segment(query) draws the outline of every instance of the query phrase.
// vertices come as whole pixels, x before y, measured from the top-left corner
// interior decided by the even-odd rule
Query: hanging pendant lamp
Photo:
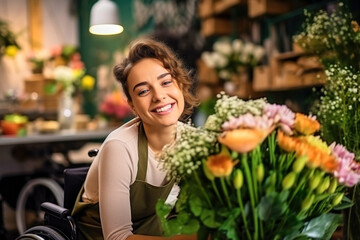
[[[118,8],[115,3],[109,0],[98,0],[93,6],[90,13],[90,25],[89,29],[90,33],[97,35],[112,35],[119,34],[123,31],[123,27],[120,25]]]

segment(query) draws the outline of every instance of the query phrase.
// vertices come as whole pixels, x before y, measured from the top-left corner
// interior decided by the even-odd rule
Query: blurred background
[[[1,197],[0,226],[0,239],[12,239],[28,227],[39,222],[42,216],[38,208],[39,202],[46,200],[61,202],[62,192],[62,172],[64,168],[91,164],[91,159],[87,154],[88,150],[99,147],[109,132],[133,117],[120,86],[116,83],[112,74],[112,67],[122,60],[128,49],[129,42],[140,36],[149,35],[168,44],[181,58],[192,75],[194,82],[194,92],[200,97],[201,103],[192,116],[193,123],[198,126],[203,124],[206,117],[212,113],[217,94],[222,91],[245,100],[266,97],[270,103],[285,104],[294,111],[310,114],[326,81],[324,66],[316,54],[309,53],[301,43],[305,19],[304,10],[315,12],[321,10],[332,12],[336,7],[339,1],[295,0],[138,0],[125,1],[114,0],[0,0],[0,193]],[[112,24],[121,25],[119,33],[111,35],[90,33],[88,26],[110,20]],[[345,1],[354,19],[359,19],[360,2],[354,0]],[[38,178],[45,179],[44,188],[32,184],[24,194],[24,186]],[[107,9],[108,13],[101,12]]]

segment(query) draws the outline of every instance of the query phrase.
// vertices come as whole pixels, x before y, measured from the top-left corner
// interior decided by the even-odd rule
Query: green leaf
[[[168,221],[167,220],[168,229],[168,233],[167,231],[168,236],[178,235],[182,233],[182,227],[183,227],[179,222],[177,219],[172,219]]]
[[[324,214],[318,217],[311,219],[301,233],[306,236],[312,238],[321,239],[323,240],[330,239],[334,231],[335,231],[339,224],[343,222],[342,216],[343,215],[339,214],[327,213],[329,214]]]
[[[204,225],[210,228],[216,228],[220,226],[221,224],[215,220],[215,210],[203,209],[201,213],[201,214],[200,218]]]
[[[281,229],[281,232],[278,233],[282,235],[283,236],[288,236],[295,235],[293,236],[299,235],[300,229],[302,229],[304,225],[304,222],[300,219],[297,217],[297,213],[293,213],[295,212],[286,215],[286,221],[284,225]],[[276,228],[275,227],[274,231],[277,232]]]
[[[176,217],[179,222],[183,224],[185,224],[189,221],[190,217],[188,213],[184,212],[180,212],[177,216],[178,217]]]
[[[167,215],[168,216],[172,209],[171,205],[165,203],[165,200],[162,199],[158,200],[158,201],[156,205],[156,211],[157,217],[158,215],[160,219],[166,219]]]
[[[305,235],[301,234],[297,232],[293,232],[295,233],[290,234],[286,236],[285,236],[283,240],[308,240],[308,237]]]
[[[200,240],[207,240],[209,239],[210,229],[204,226],[200,226],[200,227],[197,233],[197,239]]]
[[[224,222],[219,229],[225,232],[227,239],[236,240],[238,240],[239,239],[237,231],[236,232],[237,226],[236,219],[237,219],[241,212],[242,211],[238,208],[234,208],[236,209],[233,209],[229,216]]]
[[[287,199],[290,193],[290,191],[288,190],[283,190],[285,191],[281,191],[279,195],[278,194],[279,199],[281,202],[285,202]]]
[[[156,213],[159,218],[160,222],[165,233],[165,235],[169,235],[169,237],[172,233],[169,229],[169,227],[167,219],[166,219],[169,214],[171,211],[171,206],[165,203],[165,200],[161,199],[156,203],[155,211],[156,209]]]
[[[195,219],[191,219],[187,224],[183,226],[181,234],[185,234],[188,235],[197,233],[199,231],[200,227],[199,221]]]
[[[259,206],[258,204],[258,209],[259,217],[261,220],[266,221],[272,219],[276,219],[280,217],[285,211],[287,207],[286,199],[282,195],[275,192],[273,192],[266,196],[262,197]]]
[[[57,84],[55,83],[49,83],[44,86],[44,91],[46,95],[52,95],[56,93],[57,91]]]
[[[202,201],[200,197],[196,195],[192,194],[194,195],[191,195],[189,199],[189,203],[190,209],[195,216],[200,216],[200,215],[202,211]]]

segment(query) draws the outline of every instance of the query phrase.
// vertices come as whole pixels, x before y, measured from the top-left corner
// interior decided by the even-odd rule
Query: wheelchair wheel
[[[58,205],[63,206],[64,198],[64,194],[63,189],[55,180],[48,178],[38,178],[30,181],[24,186],[20,192],[17,202],[16,207],[16,220],[17,228],[20,234],[23,234],[25,230],[33,226],[43,224],[44,216],[43,212],[40,209],[40,204],[47,201],[53,202]],[[31,205],[33,215],[31,223],[28,223],[26,213],[29,205]]]
[[[35,226],[25,231],[25,233],[19,236],[16,240],[68,240],[68,238],[64,237],[62,234],[51,228],[47,226]]]
[[[41,237],[36,235],[37,234],[24,234],[15,239],[18,240],[43,240],[45,239]]]

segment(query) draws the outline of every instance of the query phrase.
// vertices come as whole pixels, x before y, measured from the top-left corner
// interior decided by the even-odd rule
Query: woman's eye
[[[149,90],[147,89],[143,89],[145,90],[142,90],[138,92],[138,96],[142,96],[146,94]]]
[[[172,80],[167,80],[163,82],[163,86],[164,84],[165,86],[171,84],[172,82]]]

